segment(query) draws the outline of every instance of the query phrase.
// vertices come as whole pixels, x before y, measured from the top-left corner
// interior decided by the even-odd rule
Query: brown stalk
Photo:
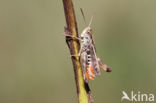
[[[76,86],[77,92],[79,103],[93,103],[93,102],[90,89],[88,83],[85,83],[83,77],[81,65],[79,61],[79,57],[72,57],[71,60],[72,58],[73,67],[75,75]],[[73,0],[63,0],[64,9],[65,15],[67,26],[66,28],[65,26],[65,33],[69,33],[67,34],[70,35],[74,37],[78,37],[78,32],[76,19],[75,15],[74,8],[72,1]],[[72,55],[78,55],[80,47],[80,43],[79,40],[74,39],[70,37],[66,37],[66,42],[69,48],[71,56]]]

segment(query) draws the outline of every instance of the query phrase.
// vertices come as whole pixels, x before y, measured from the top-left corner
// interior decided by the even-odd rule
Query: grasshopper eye
[[[90,29],[86,32],[89,34],[93,33],[92,32],[92,30]]]
[[[85,37],[85,39],[88,39],[88,37]]]
[[[84,37],[81,37],[81,39],[84,39]]]
[[[87,33],[90,33],[90,30],[88,30]]]

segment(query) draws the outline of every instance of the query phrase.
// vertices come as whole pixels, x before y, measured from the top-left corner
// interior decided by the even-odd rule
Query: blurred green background
[[[0,0],[0,103],[77,103],[77,99],[76,88],[74,78],[74,74],[71,61],[69,57],[69,51],[62,34],[64,31],[64,27],[66,24],[64,14],[63,5],[61,0]],[[156,27],[156,0],[83,0],[73,0],[75,7],[75,11],[79,30],[79,34],[84,29],[85,25],[79,8],[83,8],[87,21],[87,23],[94,12],[95,16],[93,20],[92,26],[94,33],[94,38],[96,45],[97,53],[102,60],[112,68],[113,72],[109,74],[102,70],[102,75],[89,82],[91,88],[95,103],[120,103],[123,89],[129,94],[132,90],[137,93],[139,91],[142,93],[151,93],[156,94]],[[128,103],[126,100],[122,103]]]

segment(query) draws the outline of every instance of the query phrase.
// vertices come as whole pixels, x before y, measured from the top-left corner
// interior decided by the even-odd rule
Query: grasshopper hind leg
[[[105,64],[100,60],[100,58],[97,59],[98,61],[99,66],[107,72],[111,72],[113,70]]]

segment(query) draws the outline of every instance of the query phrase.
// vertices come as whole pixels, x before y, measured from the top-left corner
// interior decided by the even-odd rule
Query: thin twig
[[[72,57],[72,61],[75,75],[75,78],[77,91],[79,103],[93,103],[93,102],[90,89],[87,83],[84,82],[82,71],[81,65],[79,61],[79,57]],[[78,37],[78,31],[77,26],[76,19],[74,11],[74,9],[73,5],[72,0],[63,0],[64,10],[66,19],[67,27],[65,27],[65,32],[74,37]],[[72,37],[66,36],[66,42],[69,48],[71,55],[78,55],[80,47],[80,45],[79,41],[71,38]]]

